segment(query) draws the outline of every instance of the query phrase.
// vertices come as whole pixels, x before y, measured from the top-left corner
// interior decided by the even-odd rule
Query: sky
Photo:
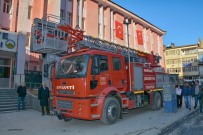
[[[172,43],[174,43],[176,47],[177,46],[196,44],[198,43],[198,39],[201,38],[203,41],[203,0],[112,0],[112,1],[125,8],[132,12],[151,23],[161,29],[167,32],[163,37],[164,41],[164,45],[168,46]]]

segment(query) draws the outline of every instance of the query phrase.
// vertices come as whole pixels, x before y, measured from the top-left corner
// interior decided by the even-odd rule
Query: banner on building
[[[188,62],[187,63],[183,63],[183,67],[188,67],[192,66],[192,63]]]
[[[137,36],[137,40],[139,45],[143,45],[143,42],[142,31],[138,30],[136,30]]]
[[[117,21],[115,21],[116,33],[116,37],[122,40],[123,40],[123,24]]]

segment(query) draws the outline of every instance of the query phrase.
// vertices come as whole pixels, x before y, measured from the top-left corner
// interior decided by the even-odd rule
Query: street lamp
[[[131,20],[129,19],[125,19],[123,22],[123,24],[125,24],[127,28],[127,36],[128,50],[128,55],[129,69],[129,77],[130,87],[130,91],[132,91],[131,80],[131,76],[130,63],[130,52],[129,48],[130,50],[129,45],[129,27],[128,27],[130,23],[131,25]]]

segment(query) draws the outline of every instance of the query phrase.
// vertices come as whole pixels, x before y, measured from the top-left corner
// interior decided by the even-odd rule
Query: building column
[[[147,47],[146,43],[147,45],[146,33],[146,28],[144,28],[144,38],[143,36],[144,40],[144,51],[147,52],[148,52]]]
[[[136,36],[136,26],[134,21],[133,24],[133,37],[134,49],[137,49],[136,42],[137,44],[136,38],[137,34]]]
[[[158,47],[158,54],[161,55],[160,48],[160,37],[161,36],[157,35]]]
[[[82,10],[84,10],[82,8],[83,0],[79,0],[79,27],[82,28],[82,20],[83,14]]]
[[[125,23],[124,27],[125,31],[124,35],[125,37],[125,46],[129,47],[128,46],[128,42],[129,38],[128,39],[129,33],[127,33],[127,25]],[[127,21],[128,23],[128,19],[124,19]],[[129,26],[128,25],[128,30],[129,30]],[[128,31],[128,32],[129,32],[129,31]]]
[[[152,32],[150,30],[150,50],[151,48],[150,52],[153,51],[152,48]]]
[[[111,42],[114,42],[114,14],[112,9],[110,12],[110,21],[111,25],[110,30],[111,35],[110,33],[111,37],[110,35],[111,39]]]
[[[104,10],[102,5],[100,8],[99,6],[99,19],[100,17],[99,22],[100,20],[99,24],[100,22],[100,29],[99,38],[102,39],[104,38]]]

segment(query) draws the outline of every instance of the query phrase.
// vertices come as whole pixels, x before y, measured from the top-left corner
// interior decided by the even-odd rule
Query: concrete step
[[[16,107],[10,107],[4,108],[0,108],[0,113],[3,113],[13,111],[18,111],[17,105]],[[24,108],[29,109],[30,109],[30,106],[27,106]]]
[[[17,93],[0,93],[0,96],[11,96],[9,95],[13,96],[17,96]]]
[[[17,107],[19,105],[16,103],[12,103],[14,104],[10,104],[0,105],[0,108],[6,108],[13,107]],[[26,101],[25,106],[29,106],[29,105]]]
[[[18,101],[18,98],[0,98],[0,102],[9,101]]]
[[[6,90],[2,90],[1,88],[0,93],[0,113],[3,113],[16,111],[18,110],[17,105],[18,107],[18,96],[16,92],[17,91],[13,89],[9,90],[8,89]],[[27,101],[29,100],[26,97],[25,102],[25,107],[26,109],[30,109],[30,107]]]
[[[3,105],[7,104],[11,104],[18,103],[18,100],[13,100],[11,101],[2,101],[0,102],[0,106]]]
[[[18,98],[16,97],[1,97],[0,99],[0,103],[2,101],[14,100],[12,99],[18,100]]]

